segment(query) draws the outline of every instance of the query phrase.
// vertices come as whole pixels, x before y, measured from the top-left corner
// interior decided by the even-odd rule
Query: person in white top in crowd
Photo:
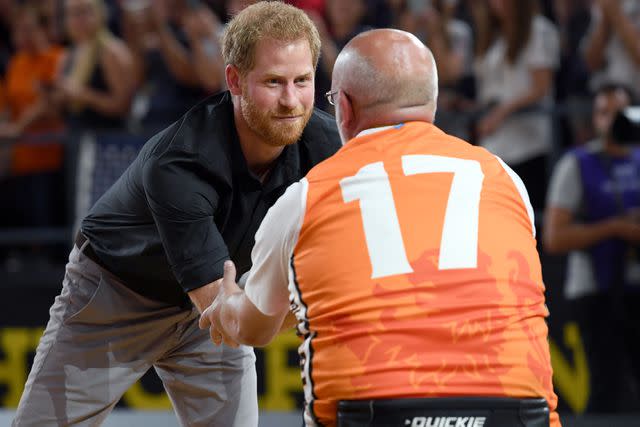
[[[469,139],[469,122],[459,113],[468,111],[473,108],[472,94],[473,36],[473,31],[468,23],[456,17],[459,4],[459,0],[435,0],[431,2],[410,2],[409,15],[412,21],[405,21],[408,25],[404,29],[415,34],[429,47],[433,54],[438,67],[439,81],[438,114],[435,123],[446,132],[454,135],[463,139]]]
[[[537,0],[490,0],[486,2],[470,2],[476,30],[476,56],[474,68],[479,106],[486,111],[477,124],[479,144],[500,157],[522,178],[528,190],[534,208],[541,209],[544,204],[547,177],[546,170],[548,156],[552,149],[552,116],[548,110],[553,107],[554,73],[559,63],[559,38],[556,27],[540,14]]]

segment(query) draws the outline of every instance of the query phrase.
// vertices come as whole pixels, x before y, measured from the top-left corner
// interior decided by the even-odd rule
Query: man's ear
[[[345,92],[341,92],[338,97],[338,106],[340,109],[339,122],[338,124],[345,134],[348,139],[352,138],[351,132],[353,128],[355,120],[354,111],[353,106],[349,97]]]
[[[228,89],[232,95],[242,95],[242,86],[241,81],[242,77],[239,70],[235,65],[230,64],[225,67],[225,77]]]

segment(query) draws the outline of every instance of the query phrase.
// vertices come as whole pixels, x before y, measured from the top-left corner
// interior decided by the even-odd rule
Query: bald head
[[[356,114],[364,115],[363,119],[368,122],[368,114],[379,118],[386,115],[400,118],[394,122],[413,120],[433,121],[435,114],[438,87],[436,66],[430,50],[415,36],[407,32],[390,29],[379,29],[362,33],[352,39],[339,54],[333,70],[332,83],[332,91],[340,90],[347,94],[352,103]],[[374,125],[383,125],[387,123],[374,123]]]

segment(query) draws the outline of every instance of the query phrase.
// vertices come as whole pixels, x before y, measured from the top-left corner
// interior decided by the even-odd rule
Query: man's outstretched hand
[[[225,316],[227,309],[224,305],[230,297],[238,293],[242,293],[241,289],[236,282],[236,269],[233,261],[226,261],[224,265],[224,273],[221,286],[217,295],[213,302],[202,313],[199,320],[199,327],[202,329],[209,327],[211,338],[215,345],[219,345],[223,343],[231,347],[238,347],[238,343],[231,337],[237,337],[238,329],[238,323],[232,314]]]

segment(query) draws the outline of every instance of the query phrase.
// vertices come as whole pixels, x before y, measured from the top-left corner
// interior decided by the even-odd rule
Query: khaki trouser
[[[235,348],[213,346],[207,331],[198,329],[198,310],[172,306],[145,298],[127,288],[112,275],[82,254],[82,250],[75,246],[69,258],[62,290],[50,310],[50,319],[38,346],[35,358],[12,426],[97,426],[101,424],[126,390],[152,366],[160,377],[181,423],[186,426],[257,426],[258,411],[255,357],[250,347]]]

